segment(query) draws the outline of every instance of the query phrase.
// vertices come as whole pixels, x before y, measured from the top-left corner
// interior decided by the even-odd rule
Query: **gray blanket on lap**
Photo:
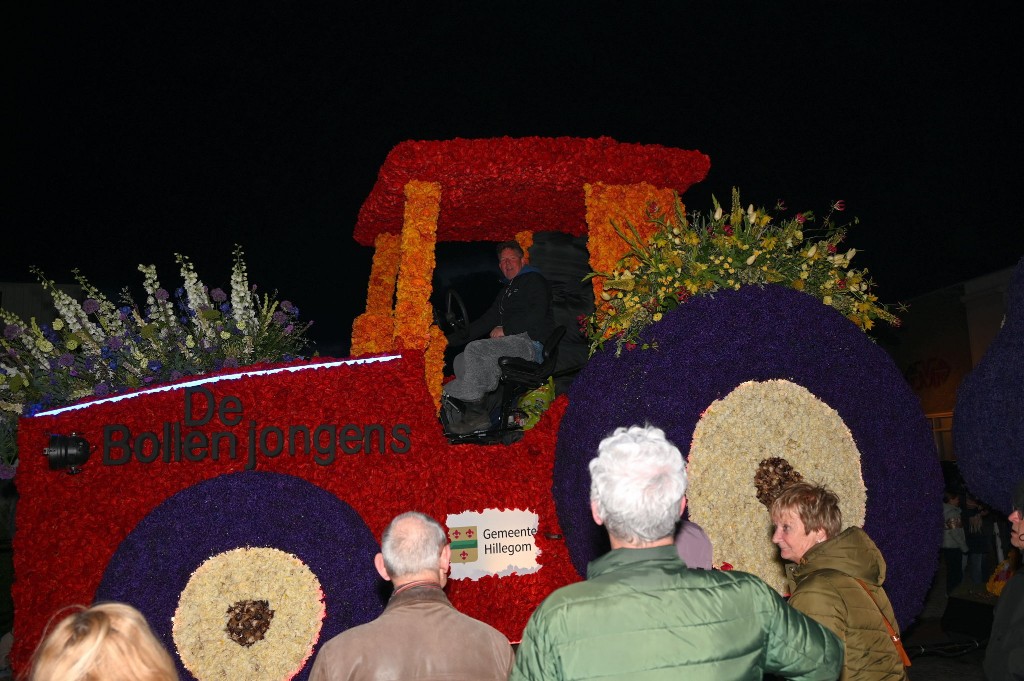
[[[525,332],[517,335],[473,341],[454,360],[455,379],[444,385],[444,392],[451,396],[464,401],[477,401],[497,388],[500,376],[498,361],[500,357],[515,357],[533,361],[536,357],[535,346],[530,338]]]

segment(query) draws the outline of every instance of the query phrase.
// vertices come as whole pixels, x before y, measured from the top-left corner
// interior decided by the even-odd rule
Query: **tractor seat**
[[[501,357],[498,362],[501,372],[500,383],[506,385],[506,391],[510,387],[516,388],[521,394],[541,386],[552,376],[557,362],[558,346],[566,331],[564,326],[557,326],[543,343],[543,361],[538,363],[515,357]]]

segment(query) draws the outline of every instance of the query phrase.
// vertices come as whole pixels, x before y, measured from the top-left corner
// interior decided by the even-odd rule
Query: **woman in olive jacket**
[[[891,604],[883,588],[886,566],[880,551],[862,529],[853,526],[841,532],[842,520],[837,496],[825,487],[801,482],[786,487],[772,503],[771,512],[775,529],[772,541],[779,546],[782,559],[792,562],[786,567],[790,583],[790,604],[833,631],[845,643],[846,651],[841,681],[903,681],[908,679],[902,659],[890,635],[886,622],[899,634]]]

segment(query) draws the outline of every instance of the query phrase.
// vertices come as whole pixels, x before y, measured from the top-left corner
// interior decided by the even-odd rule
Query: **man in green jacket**
[[[719,681],[760,679],[766,673],[802,681],[834,681],[842,670],[844,648],[836,635],[787,605],[780,596],[757,577],[737,571],[691,570],[679,559],[673,541],[674,528],[685,507],[686,472],[680,451],[654,426],[621,428],[600,443],[597,457],[590,462],[592,515],[608,531],[612,551],[589,564],[587,580],[555,590],[531,615],[509,681],[600,679]]]

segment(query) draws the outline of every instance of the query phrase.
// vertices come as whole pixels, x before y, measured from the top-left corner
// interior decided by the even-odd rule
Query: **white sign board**
[[[541,567],[536,561],[540,552],[534,541],[540,519],[536,513],[522,510],[501,510],[493,508],[477,512],[466,512],[448,515],[446,522],[451,549],[451,566],[450,579],[468,579],[475,580],[487,575],[500,577],[537,572]]]

